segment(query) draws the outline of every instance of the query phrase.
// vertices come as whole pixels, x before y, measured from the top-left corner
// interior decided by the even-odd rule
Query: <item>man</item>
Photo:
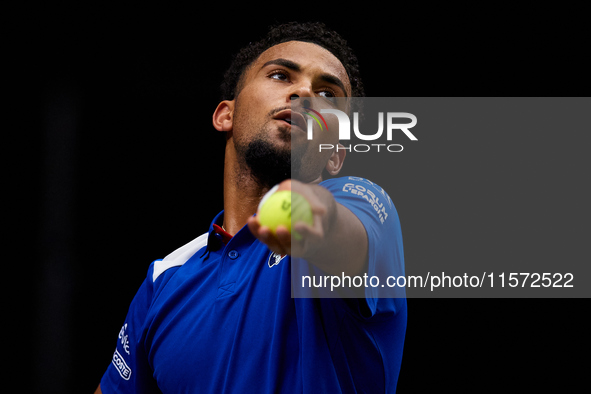
[[[404,298],[374,298],[367,289],[360,298],[292,298],[292,265],[302,261],[316,271],[332,275],[358,275],[377,272],[386,265],[392,273],[404,274],[399,218],[386,192],[366,179],[350,177],[324,180],[324,175],[337,176],[345,159],[345,149],[318,153],[318,143],[338,144],[338,128],[328,126],[329,133],[314,133],[314,139],[307,140],[302,117],[294,108],[294,101],[364,96],[355,57],[342,38],[319,23],[302,24],[292,23],[272,28],[266,38],[241,51],[224,77],[224,98],[213,114],[213,128],[226,134],[224,177],[224,210],[214,218],[208,232],[151,265],[146,279],[134,299],[120,333],[113,358],[96,392],[156,392],[259,393],[282,392],[394,392],[400,368],[406,323],[406,302]],[[277,184],[276,190],[290,189],[303,195],[310,203],[314,217],[314,224],[296,223],[293,228],[301,237],[292,238],[289,229],[280,226],[276,233],[259,223],[256,213],[262,197]],[[380,222],[371,204],[352,188],[381,196],[388,204],[388,220]]]

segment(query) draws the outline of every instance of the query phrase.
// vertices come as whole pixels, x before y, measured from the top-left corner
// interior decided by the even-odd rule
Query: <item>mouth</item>
[[[279,120],[292,126],[300,128],[302,130],[306,130],[306,122],[302,114],[295,112],[290,109],[285,110],[281,111],[272,118]]]

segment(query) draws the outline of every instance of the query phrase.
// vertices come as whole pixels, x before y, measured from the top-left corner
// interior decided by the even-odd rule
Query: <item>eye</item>
[[[289,79],[289,74],[282,70],[275,70],[271,72],[266,76],[269,78],[281,81],[288,81]]]
[[[320,91],[319,94],[322,97],[331,98],[336,97],[335,93],[331,90],[322,90],[324,91]]]
[[[337,96],[335,92],[331,89],[325,88],[326,89],[317,92],[318,95],[323,98],[327,101],[332,105],[335,105],[337,100]]]

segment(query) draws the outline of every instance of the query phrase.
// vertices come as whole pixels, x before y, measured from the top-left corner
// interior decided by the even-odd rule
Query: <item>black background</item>
[[[8,111],[9,170],[6,179],[11,185],[6,214],[19,213],[5,249],[17,252],[5,281],[8,291],[6,316],[8,355],[13,373],[7,382],[17,384],[20,392],[93,392],[109,362],[129,304],[145,276],[148,264],[201,234],[222,205],[223,138],[211,127],[211,116],[219,100],[218,85],[235,51],[264,34],[269,24],[291,20],[322,20],[344,36],[359,56],[367,96],[581,96],[588,93],[587,71],[582,63],[582,27],[566,16],[553,15],[552,21],[538,10],[446,9],[412,10],[396,5],[389,8],[321,12],[311,5],[257,4],[243,10],[220,5],[192,10],[160,6],[101,6],[62,4],[8,10],[6,63],[13,66],[5,79],[10,85]],[[569,393],[588,371],[587,300],[443,299],[409,299],[408,329],[398,389],[400,393],[451,390],[457,392],[558,390]],[[404,201],[412,201],[414,178],[406,176],[394,199],[403,224],[414,220],[405,213]],[[422,240],[405,236],[405,247],[419,247]],[[412,168],[392,169],[392,177]],[[414,256],[406,254],[407,265]]]

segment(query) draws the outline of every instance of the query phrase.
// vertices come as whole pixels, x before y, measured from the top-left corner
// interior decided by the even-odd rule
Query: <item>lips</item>
[[[306,121],[303,116],[303,115],[298,112],[294,112],[290,109],[287,109],[280,112],[274,116],[274,119],[283,121],[291,125],[298,127],[303,130],[305,130],[307,126],[306,125]]]

